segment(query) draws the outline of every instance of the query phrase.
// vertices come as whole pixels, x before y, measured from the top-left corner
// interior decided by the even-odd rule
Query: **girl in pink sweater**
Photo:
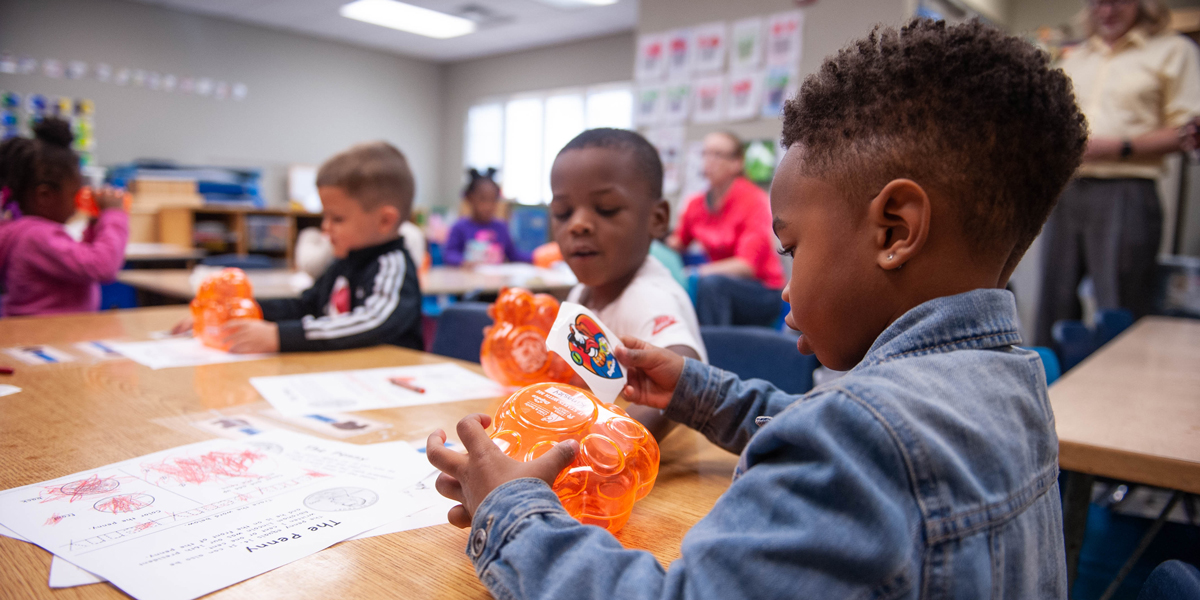
[[[0,312],[3,316],[36,315],[98,310],[100,298],[99,283],[113,280],[124,261],[124,251],[128,235],[128,218],[122,207],[123,196],[111,190],[103,190],[95,196],[102,213],[88,227],[81,242],[73,241],[62,225],[76,212],[74,199],[82,184],[78,157],[70,148],[73,137],[66,121],[46,118],[34,128],[35,139],[11,138],[0,144],[0,277],[1,292]]]

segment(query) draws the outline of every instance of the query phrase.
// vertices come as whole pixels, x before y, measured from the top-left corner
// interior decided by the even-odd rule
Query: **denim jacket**
[[[978,290],[929,301],[907,312],[880,335],[859,365],[842,377],[801,396],[787,395],[761,380],[740,381],[732,374],[688,360],[666,414],[741,457],[732,485],[683,539],[681,557],[665,571],[651,553],[626,549],[607,531],[572,520],[545,482],[528,478],[509,482],[492,491],[475,513],[467,550],[482,581],[496,598],[634,599],[639,598],[808,598],[1037,599],[1066,597],[1065,561],[1057,478],[1057,440],[1041,362],[1035,353],[1014,347],[1020,340],[1013,297],[1003,290]]]

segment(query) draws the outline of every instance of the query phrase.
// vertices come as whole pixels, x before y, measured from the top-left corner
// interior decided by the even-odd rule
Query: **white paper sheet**
[[[735,22],[732,26],[730,57],[730,71],[736,73],[754,71],[761,66],[763,54],[763,19],[759,17],[753,17]]]
[[[508,395],[505,388],[494,381],[452,363],[439,364],[251,378],[249,383],[282,414],[301,415],[332,411],[347,412],[488,398]],[[423,389],[422,393],[393,384],[389,380],[396,378],[405,379],[411,386]]]
[[[425,474],[370,460],[373,450],[349,451],[344,444],[276,430],[244,441],[215,440],[188,445],[57,479],[0,493],[0,522],[17,533],[86,570],[107,578],[132,597],[188,600],[266,572],[392,520],[411,506],[402,491]],[[356,473],[338,473],[335,468],[348,471],[354,464]],[[406,469],[420,463],[409,459]]]
[[[100,360],[108,360],[125,358],[111,347],[111,342],[107,341],[87,341],[74,344],[75,348],[88,355]]]
[[[728,81],[726,116],[727,120],[732,121],[746,120],[757,118],[761,110],[764,79],[763,73],[754,72],[737,75],[731,75]]]
[[[167,339],[138,342],[111,342],[108,347],[143,365],[155,370],[159,369],[258,360],[275,356],[271,354],[233,354],[205,346],[197,338],[171,338]]]
[[[692,37],[692,71],[697,74],[710,73],[718,73],[724,70],[727,51],[727,25],[723,22],[714,22],[696,26],[691,29]]]
[[[18,393],[23,390],[19,387],[7,384],[0,384],[0,397],[6,396]]]
[[[666,73],[666,35],[662,33],[656,34],[642,34],[638,40],[638,53],[635,68],[635,77],[639,82],[646,81],[660,81]]]
[[[75,357],[50,346],[38,345],[25,346],[5,349],[6,353],[28,365],[42,365],[69,362],[73,362]]]
[[[382,422],[351,414],[335,413],[317,413],[301,415],[286,415],[274,409],[268,409],[259,412],[263,415],[272,419],[313,430],[319,433],[339,438],[346,438],[358,436],[393,427],[390,423]]]
[[[767,64],[773,66],[798,67],[802,56],[803,33],[804,23],[804,12],[800,10],[796,10],[773,14],[768,18],[767,23],[766,54]]]
[[[48,581],[49,588],[61,588],[74,587],[104,582],[106,580],[78,567],[64,559],[54,555],[51,562]]]
[[[434,486],[439,472],[436,470],[420,482],[405,491],[411,500],[411,504],[415,509],[412,513],[385,525],[358,535],[350,539],[361,539],[443,524],[448,524],[448,511],[459,503],[443,496],[437,492]]]
[[[612,351],[621,341],[604,325],[596,315],[582,305],[570,302],[563,302],[547,339],[547,348],[562,357],[585,382],[599,400],[612,404],[624,387],[628,377]]]
[[[692,83],[692,97],[691,116],[693,123],[702,124],[708,124],[720,122],[724,117],[724,102],[725,79],[722,75],[714,76],[695,79]]]

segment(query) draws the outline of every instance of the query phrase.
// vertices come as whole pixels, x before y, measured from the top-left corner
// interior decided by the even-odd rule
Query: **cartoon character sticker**
[[[573,325],[569,325],[567,340],[571,358],[574,363],[583,367],[592,373],[607,379],[619,379],[623,375],[619,364],[613,356],[611,346],[599,325],[590,316],[583,314],[578,314]]]

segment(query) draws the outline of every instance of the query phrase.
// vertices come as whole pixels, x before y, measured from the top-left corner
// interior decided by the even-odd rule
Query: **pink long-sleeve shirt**
[[[25,216],[14,220],[0,222],[0,278],[4,283],[5,291],[0,309],[4,316],[33,315],[93,311],[99,309],[100,297],[99,283],[112,281],[123,264],[128,232],[128,216],[123,210],[104,210],[96,221],[87,229],[81,242],[73,240],[60,223],[34,216]]]

